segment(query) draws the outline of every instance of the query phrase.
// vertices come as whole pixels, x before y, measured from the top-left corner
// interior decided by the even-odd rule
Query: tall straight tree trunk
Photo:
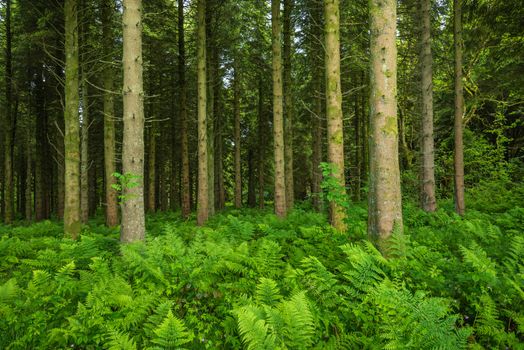
[[[207,110],[206,51],[206,22],[205,20],[206,0],[198,0],[197,15],[197,70],[198,102],[198,188],[197,211],[197,224],[202,225],[208,220],[209,212],[208,169],[208,144],[207,139],[208,133],[206,112]]]
[[[113,90],[114,88],[114,73],[111,64],[106,64],[104,68],[103,86],[104,86],[103,106],[104,120],[104,156],[105,178],[105,217],[107,227],[113,227],[118,225],[118,213],[117,192],[113,187],[116,183],[116,179],[114,175],[116,171],[116,167],[115,163],[116,157],[115,151],[116,147],[114,100]],[[112,62],[112,54],[114,42],[112,27],[113,0],[102,0],[102,15],[103,47],[105,60]]]
[[[273,92],[273,122],[274,144],[274,207],[276,215],[283,218],[287,214],[286,197],[285,174],[285,156],[283,116],[283,93],[282,70],[281,35],[280,12],[280,0],[272,0],[272,48]]]
[[[360,128],[361,118],[362,118],[360,101],[357,94],[355,101],[355,112],[353,128],[354,128],[355,161],[354,167],[355,171],[353,178],[354,178],[353,185],[353,197],[355,201],[360,202],[361,180],[361,156],[361,139]],[[356,78],[357,84],[364,84],[359,79],[360,76],[357,74]]]
[[[327,128],[328,150],[328,160],[334,167],[334,173],[330,174],[336,179],[341,191],[340,195],[345,197],[344,158],[342,101],[340,70],[340,27],[339,0],[324,0],[325,28],[325,42],[326,92],[326,108]],[[344,208],[333,201],[330,203],[331,225],[341,231],[345,231],[346,227],[345,221],[346,217],[346,213]]]
[[[9,224],[13,221],[14,216],[13,199],[14,201],[13,170],[13,154],[12,150],[13,138],[13,115],[11,105],[13,96],[12,92],[13,88],[13,72],[11,48],[12,39],[11,30],[11,0],[6,0],[5,5],[5,91],[5,115],[4,152],[4,223]]]
[[[259,195],[258,200],[259,209],[263,209],[265,205],[264,195],[265,193],[265,175],[266,137],[266,129],[267,125],[265,116],[264,112],[263,97],[263,81],[260,75],[258,85],[258,106],[257,110],[258,118],[258,191]]]
[[[33,157],[32,156],[34,151],[32,145],[31,131],[30,127],[27,128],[26,139],[26,184],[25,191],[26,189],[25,200],[25,218],[27,221],[31,221],[33,217],[33,164],[32,166]]]
[[[294,113],[292,71],[292,55],[293,57],[292,38],[293,28],[291,16],[294,5],[294,0],[284,0],[283,25],[283,60],[284,64],[283,77],[284,94],[285,116],[285,125],[284,129],[285,137],[285,175],[286,197],[286,205],[288,211],[293,208],[294,203],[293,150],[293,121]]]
[[[215,201],[217,210],[222,210],[225,206],[225,190],[224,181],[223,158],[223,118],[222,111],[220,107],[221,103],[221,79],[220,75],[218,57],[213,60],[215,66],[214,68],[217,75],[217,82],[215,85],[214,102],[215,130]],[[217,56],[216,49],[214,55]]]
[[[65,149],[65,196],[64,219],[64,234],[76,240],[79,236],[81,227],[80,206],[80,150],[79,117],[79,57],[78,34],[78,7],[77,0],[65,0],[64,8],[65,20],[65,52],[66,56],[65,67],[65,113],[64,117],[65,123],[64,143]]]
[[[432,78],[433,74],[432,69],[431,34],[431,17],[430,13],[431,7],[430,0],[421,0],[420,4],[421,8],[421,50],[420,54],[421,70],[422,108],[422,192],[421,197],[423,209],[428,212],[434,212],[436,209],[435,186],[434,163],[434,147],[433,124],[433,89]]]
[[[238,65],[236,65],[234,75],[234,107],[233,105],[234,113],[234,137],[235,163],[235,198],[234,200],[235,208],[241,208],[242,204],[242,190],[241,167],[241,139],[240,120],[241,116],[240,109],[240,75],[238,69]]]
[[[156,135],[156,125],[154,121],[149,129],[149,136],[148,169],[148,195],[147,199],[148,203],[147,207],[149,212],[154,213],[156,210],[156,158],[157,154]],[[151,117],[154,117],[154,109],[151,103]]]
[[[185,60],[185,46],[184,23],[184,0],[178,0],[178,44],[179,48],[178,63],[179,79],[180,101],[180,105],[179,109],[181,130],[180,129],[181,141],[181,161],[182,165],[181,174],[181,184],[180,188],[181,194],[182,217],[187,218],[191,211],[191,191],[190,180],[188,134],[186,100]]]
[[[255,180],[255,152],[251,146],[248,152],[248,193],[247,204],[250,208],[254,208],[256,205],[256,192],[255,187],[256,189]]]
[[[370,0],[371,30],[370,51],[371,55],[370,96],[370,143],[369,147],[370,169],[368,219],[368,232],[383,253],[387,255],[387,240],[395,229],[402,230],[402,216],[398,146],[397,103],[396,99],[397,87],[397,68],[396,29],[396,0]]]
[[[462,67],[463,63],[462,13],[462,0],[454,0],[454,31],[455,71],[455,101],[454,124],[454,174],[455,202],[455,210],[460,215],[464,215],[465,211],[465,201],[464,194],[465,190],[464,181],[464,163],[463,154],[464,150],[463,141],[463,116],[464,112],[463,79]]]
[[[214,124],[215,120],[214,109],[214,94],[215,90],[214,87],[217,82],[214,67],[215,51],[217,51],[212,22],[213,14],[213,6],[206,6],[205,22],[206,34],[206,76],[207,82],[206,87],[207,91],[206,102],[207,144],[207,154],[208,160],[207,164],[208,172],[208,215],[212,216],[215,212],[215,169],[214,164],[215,153]],[[214,2],[210,1],[211,5]]]
[[[123,89],[123,146],[122,155],[123,175],[131,180],[131,184],[124,186],[123,193],[121,235],[121,242],[130,242],[144,239],[145,235],[144,190],[143,184],[144,180],[144,120],[143,87],[142,45],[141,0],[123,0],[123,70],[124,74]]]
[[[82,108],[81,131],[81,153],[80,176],[81,196],[80,200],[81,220],[83,223],[87,223],[89,216],[89,188],[90,190],[89,181],[89,125],[90,121],[89,116],[89,103],[87,81],[84,70],[82,70]]]

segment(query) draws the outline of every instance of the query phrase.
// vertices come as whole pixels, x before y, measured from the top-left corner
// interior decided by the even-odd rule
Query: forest
[[[0,349],[122,349],[281,349],[524,349],[524,5],[518,0],[0,0],[0,171]]]

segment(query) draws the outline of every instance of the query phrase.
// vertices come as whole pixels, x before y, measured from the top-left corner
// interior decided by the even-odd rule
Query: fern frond
[[[259,281],[256,292],[256,300],[261,304],[271,306],[275,306],[282,297],[277,284],[274,280],[267,278],[262,277]]]
[[[137,350],[137,346],[135,342],[132,337],[127,334],[116,331],[112,331],[109,336],[109,340],[106,344],[107,350]]]
[[[171,310],[169,310],[167,315],[163,322],[159,326],[154,332],[156,336],[152,341],[152,343],[157,345],[166,350],[184,349],[181,346],[192,341],[193,337],[194,337],[192,333],[188,331],[182,321],[174,316]]]

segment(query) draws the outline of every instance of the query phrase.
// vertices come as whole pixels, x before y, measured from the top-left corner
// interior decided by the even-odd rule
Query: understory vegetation
[[[524,187],[490,184],[474,190],[467,215],[461,217],[454,213],[452,201],[442,201],[437,213],[427,214],[409,203],[404,206],[405,234],[393,236],[390,254],[386,260],[366,238],[366,208],[358,205],[349,206],[348,233],[342,234],[329,227],[325,215],[310,211],[307,204],[298,207],[284,221],[268,211],[230,209],[213,217],[205,227],[195,227],[191,220],[182,222],[178,213],[165,213],[148,216],[146,241],[125,245],[119,244],[119,231],[105,228],[102,216],[85,226],[79,241],[64,239],[60,222],[46,221],[26,226],[0,227],[0,349],[361,349],[524,349],[524,207]]]

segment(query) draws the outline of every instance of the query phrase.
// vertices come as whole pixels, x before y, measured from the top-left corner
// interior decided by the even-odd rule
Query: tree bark
[[[214,124],[215,120],[214,109],[215,90],[214,87],[217,82],[216,79],[216,74],[213,61],[215,57],[216,43],[214,36],[212,20],[213,18],[213,1],[208,0],[206,6],[205,20],[206,36],[206,90],[207,88],[206,105],[207,143],[207,152],[208,162],[207,160],[208,175],[207,179],[208,183],[208,215],[212,217],[215,213],[215,166],[215,151]]]
[[[431,9],[430,0],[421,0],[420,4],[421,8],[421,50],[420,54],[421,70],[422,108],[422,192],[421,197],[423,209],[428,212],[434,212],[436,209],[435,186],[434,163],[434,146],[433,123],[433,87],[432,78],[433,74],[432,69],[431,34],[431,16],[430,11]]]
[[[13,159],[12,146],[13,142],[12,99],[12,46],[11,21],[11,0],[6,0],[5,7],[5,39],[6,43],[5,50],[5,94],[6,98],[5,107],[5,118],[4,149],[4,181],[3,185],[4,195],[4,223],[11,224],[14,218],[14,197],[13,174]]]
[[[263,93],[263,82],[262,77],[259,77],[258,88],[258,108],[257,112],[258,116],[258,180],[258,191],[259,195],[258,200],[259,209],[263,209],[265,205],[264,194],[265,196],[265,172],[266,150],[266,132],[267,124],[266,119],[264,114]]]
[[[142,43],[141,0],[123,0],[123,70],[124,74],[123,91],[123,147],[122,154],[123,176],[132,182],[123,186],[123,193],[121,235],[121,242],[129,242],[145,239],[144,186],[144,125]]]
[[[287,213],[286,199],[285,168],[284,132],[283,119],[283,100],[282,63],[281,40],[280,7],[280,0],[272,0],[272,50],[273,58],[272,62],[273,76],[273,118],[274,150],[274,206],[276,215],[280,217],[285,217]]]
[[[370,0],[371,24],[371,35],[370,46],[371,58],[370,95],[370,139],[369,147],[370,169],[369,192],[368,221],[368,232],[372,240],[376,242],[383,254],[387,255],[387,240],[396,228],[400,233],[403,227],[402,216],[398,146],[397,103],[396,104],[397,84],[396,15],[396,0]]]
[[[149,129],[149,140],[148,165],[148,195],[147,199],[148,203],[147,207],[149,212],[154,213],[156,210],[156,160],[157,155],[156,134],[156,125],[154,121]],[[151,115],[150,117],[154,118],[154,109],[151,105]]]
[[[89,125],[90,121],[89,117],[89,103],[87,81],[84,69],[82,69],[82,108],[81,131],[81,153],[80,176],[81,195],[80,202],[81,219],[82,223],[87,223],[89,218]]]
[[[79,123],[79,57],[78,34],[78,7],[77,0],[65,0],[64,8],[65,20],[65,51],[66,55],[65,68],[65,135],[64,143],[65,149],[65,196],[64,219],[64,232],[66,236],[77,239],[80,233],[81,226],[80,207],[80,146]]]
[[[103,86],[104,88],[103,98],[104,128],[104,156],[105,178],[105,212],[106,226],[111,227],[118,225],[118,213],[117,192],[113,187],[116,183],[116,179],[114,175],[116,171],[116,167],[115,163],[116,157],[115,153],[116,147],[114,99],[113,91],[114,87],[114,73],[111,64],[106,64],[104,68]],[[103,0],[102,9],[102,15],[103,47],[105,60],[112,62],[112,53],[114,45],[114,39],[112,29],[113,0]]]
[[[293,147],[293,123],[294,113],[293,94],[292,71],[292,58],[293,54],[292,39],[293,28],[291,15],[293,11],[294,4],[294,0],[284,0],[283,23],[283,60],[284,64],[283,75],[284,98],[285,112],[285,123],[284,130],[285,136],[284,140],[285,144],[285,175],[286,197],[286,204],[287,210],[292,210],[294,203],[294,182]]]
[[[206,23],[205,18],[206,0],[198,0],[197,17],[197,66],[198,122],[198,188],[197,211],[197,224],[202,225],[208,220],[209,212],[208,167],[208,144],[207,139],[208,133],[206,112],[207,112],[206,50]]]
[[[181,195],[182,217],[187,218],[191,211],[191,188],[190,183],[188,133],[187,121],[186,98],[185,60],[185,46],[184,23],[184,0],[178,0],[178,35],[179,57],[178,61],[179,79],[180,101],[180,105],[179,109],[181,130],[180,129],[181,141],[181,161],[182,165],[181,174],[181,185],[180,187]]]
[[[328,160],[334,167],[334,172],[332,175],[337,181],[341,191],[341,195],[346,196],[344,170],[344,149],[343,126],[342,101],[340,70],[340,25],[339,0],[324,0],[325,22],[325,39],[326,95],[326,108],[328,151]],[[346,213],[344,208],[333,201],[330,203],[331,225],[341,231],[345,231],[346,227],[345,221],[346,217]]]
[[[463,76],[462,70],[463,60],[462,16],[462,0],[454,0],[454,41],[455,63],[454,69],[455,75],[455,98],[454,121],[454,169],[455,209],[459,215],[464,215],[465,211],[465,201],[464,194],[465,190],[464,179],[464,158],[463,154],[464,150],[463,141],[463,117],[464,113]]]
[[[240,109],[240,74],[238,70],[238,65],[235,65],[234,80],[233,84],[234,86],[234,107],[233,105],[234,113],[234,137],[235,163],[235,195],[234,202],[235,208],[242,208],[242,190],[241,167],[241,139],[240,120],[241,116]]]

